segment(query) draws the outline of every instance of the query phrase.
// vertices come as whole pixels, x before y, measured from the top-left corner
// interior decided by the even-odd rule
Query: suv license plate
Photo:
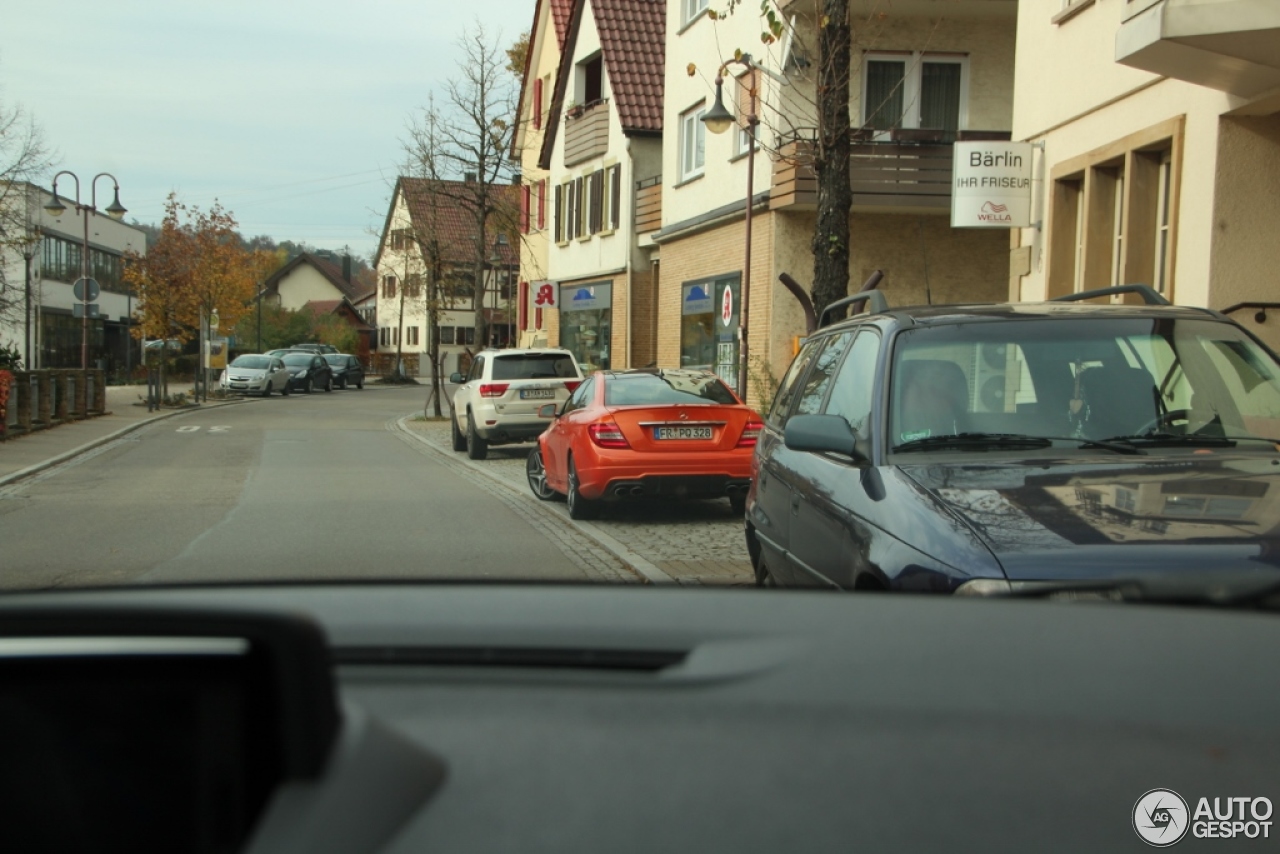
[[[655,427],[655,438],[659,440],[708,440],[712,439],[712,429],[709,425],[704,427]]]
[[[520,399],[554,399],[555,393],[555,389],[526,389],[520,391]]]

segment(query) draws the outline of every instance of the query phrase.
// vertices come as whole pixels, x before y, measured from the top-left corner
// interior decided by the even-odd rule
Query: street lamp
[[[89,204],[81,204],[80,180],[76,174],[68,170],[62,170],[53,177],[52,200],[44,205],[44,210],[54,217],[60,217],[67,209],[58,195],[58,178],[67,174],[75,181],[75,210],[83,216],[83,236],[81,265],[82,343],[82,370],[88,370],[88,337],[89,305],[93,296],[90,292],[89,261],[89,215],[98,213],[96,206],[96,183],[101,178],[106,177],[112,179],[114,191],[113,202],[103,211],[115,220],[121,220],[127,211],[120,203],[118,181],[112,174],[104,172],[95,175],[90,184],[91,192]]]
[[[743,270],[739,335],[740,340],[738,390],[744,401],[747,399],[747,363],[749,351],[749,317],[751,274],[752,223],[754,184],[754,156],[756,145],[756,131],[758,124],[756,79],[748,77],[749,106],[745,120],[748,137],[747,170],[747,184],[745,214],[745,257]],[[718,70],[715,80],[716,92],[714,106],[703,115],[702,120],[707,129],[714,134],[722,134],[737,122],[735,116],[724,106],[723,95],[724,72],[732,63],[744,66],[749,76],[760,67],[754,63],[749,54],[742,54],[723,63]]]

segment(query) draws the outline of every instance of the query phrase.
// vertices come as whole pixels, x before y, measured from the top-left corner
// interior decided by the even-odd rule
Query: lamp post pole
[[[67,209],[57,194],[58,179],[64,175],[70,176],[75,182],[75,210],[83,219],[83,233],[81,263],[81,287],[82,327],[81,370],[88,370],[89,308],[91,301],[89,269],[89,218],[91,213],[96,215],[96,183],[101,178],[106,177],[112,179],[114,190],[114,200],[104,211],[114,219],[121,220],[127,211],[120,203],[118,181],[112,174],[104,172],[95,175],[90,184],[91,191],[89,204],[82,204],[80,180],[76,174],[68,170],[63,170],[54,175],[52,186],[52,199],[43,209],[57,218]]]
[[[751,277],[752,225],[754,184],[754,159],[759,118],[757,114],[757,81],[753,76],[748,78],[749,107],[745,120],[748,139],[747,164],[747,179],[744,230],[745,253],[742,281],[739,333],[738,392],[745,402],[748,396],[747,382],[748,372]],[[748,53],[722,63],[715,79],[716,91],[715,104],[701,119],[709,130],[717,134],[722,133],[735,123],[735,117],[725,108],[722,93],[725,72],[732,63],[744,66],[749,76],[758,68]]]

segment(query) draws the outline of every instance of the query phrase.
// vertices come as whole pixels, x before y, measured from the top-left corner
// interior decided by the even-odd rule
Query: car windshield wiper
[[[1053,440],[1041,437],[1019,434],[966,432],[962,433],[923,437],[907,441],[893,447],[892,452],[907,452],[924,451],[951,447],[969,449],[998,449],[1007,448],[1032,449],[1050,447]]]
[[[1179,446],[1196,447],[1233,447],[1237,444],[1235,440],[1225,437],[1191,434],[1176,434],[1164,432],[1152,432],[1147,434],[1111,437],[1102,441],[1111,442],[1124,442],[1151,447],[1175,447]]]

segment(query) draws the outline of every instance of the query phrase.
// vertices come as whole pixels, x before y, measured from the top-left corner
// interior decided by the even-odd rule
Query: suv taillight
[[[575,391],[581,384],[583,380],[566,380],[563,385],[567,391],[571,393]]]
[[[490,398],[500,397],[506,393],[510,385],[509,383],[496,383],[492,384],[481,384],[479,388],[479,393],[481,397]]]
[[[588,432],[591,439],[596,445],[603,448],[622,449],[630,447],[619,427],[614,423],[606,422],[604,423],[593,423],[588,426]]]
[[[736,447],[752,447],[756,445],[760,434],[764,427],[763,423],[758,421],[749,421],[744,428],[742,435]]]

